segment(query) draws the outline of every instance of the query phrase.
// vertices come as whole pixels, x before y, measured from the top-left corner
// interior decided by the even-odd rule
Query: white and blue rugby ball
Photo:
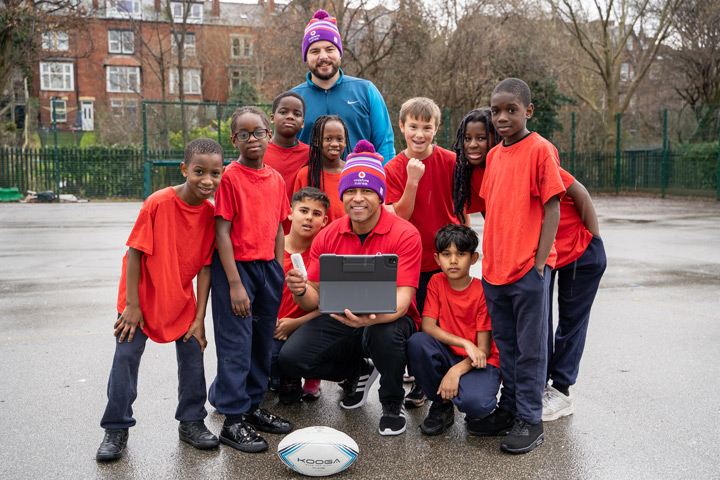
[[[281,460],[292,469],[304,475],[311,476],[329,476],[342,471],[351,465],[359,455],[359,448],[356,442],[349,436],[342,432],[326,426],[314,426],[294,431],[283,438],[278,445],[278,454]]]

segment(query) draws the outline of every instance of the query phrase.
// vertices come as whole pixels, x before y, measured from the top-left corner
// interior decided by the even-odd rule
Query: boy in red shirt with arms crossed
[[[533,114],[530,89],[522,80],[511,78],[503,81],[494,89],[491,99],[492,124],[504,141],[488,153],[485,174],[479,194],[486,202],[482,262],[483,284],[492,324],[493,338],[499,350],[503,387],[497,410],[471,427],[477,435],[500,435],[510,432],[500,445],[508,453],[527,453],[545,441],[542,420],[542,398],[546,380],[548,293],[551,268],[555,265],[556,254],[553,244],[559,220],[559,198],[566,192],[560,177],[558,154],[554,146],[536,133],[528,131],[526,124]]]
[[[470,276],[470,267],[477,262],[479,256],[476,251],[479,241],[477,233],[469,227],[451,224],[440,229],[435,238],[436,249],[435,258],[442,271],[431,278],[422,319],[422,331],[411,336],[408,343],[408,356],[412,364],[416,381],[433,401],[428,415],[420,426],[422,433],[429,435],[437,435],[454,423],[454,404],[462,412],[466,413],[468,421],[487,416],[496,407],[496,397],[501,381],[498,354],[491,337],[491,327],[481,281]]]
[[[439,107],[430,98],[418,97],[410,99],[403,103],[399,116],[399,126],[405,137],[407,148],[385,165],[388,191],[385,203],[393,206],[396,214],[413,224],[420,231],[423,248],[420,279],[415,298],[418,312],[423,312],[428,283],[433,275],[440,272],[434,258],[435,250],[434,240],[436,232],[442,227],[448,224],[460,224],[453,211],[452,191],[455,162],[455,154],[432,143],[434,137],[439,127],[441,114]],[[420,407],[424,404],[425,395],[415,383],[404,401],[410,406]],[[412,375],[412,362],[408,372]]]
[[[219,185],[223,170],[223,149],[217,142],[209,139],[196,139],[187,145],[181,171],[187,180],[184,184],[159,190],[146,199],[127,242],[129,248],[124,259],[117,305],[118,317],[114,325],[117,344],[107,389],[108,403],[100,425],[107,431],[95,457],[99,461],[117,460],[122,456],[128,440],[128,428],[135,425],[132,405],[137,396],[138,371],[147,338],[159,343],[176,342],[179,384],[176,417],[180,422],[179,431],[180,439],[200,449],[217,448],[219,440],[204,426],[206,393],[203,360],[203,352],[206,346],[204,319],[210,286],[210,262],[215,238],[213,205],[208,200]],[[192,286],[196,275],[198,287],[197,302]]]
[[[216,378],[211,385],[208,397],[213,406],[226,417],[220,436],[221,442],[244,452],[260,452],[267,449],[267,443],[255,430],[273,433],[286,433],[292,430],[293,424],[259,407],[268,385],[273,334],[282,295],[284,272],[282,266],[284,247],[284,237],[281,222],[291,213],[284,182],[278,171],[264,165],[263,156],[268,146],[269,124],[266,114],[255,107],[241,107],[234,112],[231,121],[233,143],[240,152],[240,158],[228,166],[215,196],[216,234],[217,250],[213,257],[211,269],[213,320],[218,361]]]

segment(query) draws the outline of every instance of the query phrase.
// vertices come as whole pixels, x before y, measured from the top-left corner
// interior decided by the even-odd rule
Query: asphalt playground
[[[320,400],[286,407],[279,404],[275,395],[267,394],[265,406],[293,421],[297,428],[324,424],[348,433],[360,445],[359,459],[337,479],[719,479],[720,467],[720,201],[623,197],[596,197],[595,202],[609,263],[596,299],[577,385],[571,390],[575,400],[575,414],[545,425],[546,443],[527,455],[513,456],[500,452],[500,439],[467,436],[462,415],[456,412],[455,424],[443,435],[427,438],[418,430],[429,406],[408,412],[408,432],[396,437],[381,437],[377,432],[380,409],[375,386],[365,407],[347,412],[338,407],[341,391],[335,384],[323,382]],[[139,395],[134,407],[137,426],[131,429],[125,457],[111,464],[96,464],[95,452],[103,436],[99,423],[105,404],[105,391],[114,348],[112,328],[124,244],[141,203],[89,203],[79,204],[0,204],[0,479],[89,479],[98,478],[153,479],[182,478],[301,479],[280,462],[275,452],[281,436],[265,435],[271,448],[262,454],[245,454],[223,446],[213,451],[198,451],[179,441],[174,417],[177,395],[175,347],[148,342],[141,367]],[[208,384],[214,377],[216,363],[210,308],[206,318],[209,345],[204,359]],[[207,425],[214,433],[220,430],[222,418],[208,405]],[[482,217],[473,216],[473,225],[482,230]]]

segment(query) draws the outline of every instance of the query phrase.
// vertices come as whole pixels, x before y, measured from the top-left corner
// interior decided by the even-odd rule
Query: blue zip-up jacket
[[[395,157],[394,137],[389,115],[383,97],[373,83],[363,79],[347,76],[340,70],[340,78],[330,89],[325,90],[315,85],[311,80],[311,73],[307,74],[306,82],[292,89],[303,97],[306,103],[305,121],[304,128],[298,133],[298,139],[302,142],[309,144],[313,124],[318,117],[331,114],[339,115],[347,125],[350,141],[348,147],[352,150],[360,139],[369,140],[374,146],[377,152],[382,155],[385,163]]]

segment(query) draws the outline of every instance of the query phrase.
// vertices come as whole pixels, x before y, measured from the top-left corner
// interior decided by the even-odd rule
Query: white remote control
[[[301,254],[296,253],[291,255],[291,259],[293,267],[300,272],[303,277],[307,279],[307,273],[302,256]]]

